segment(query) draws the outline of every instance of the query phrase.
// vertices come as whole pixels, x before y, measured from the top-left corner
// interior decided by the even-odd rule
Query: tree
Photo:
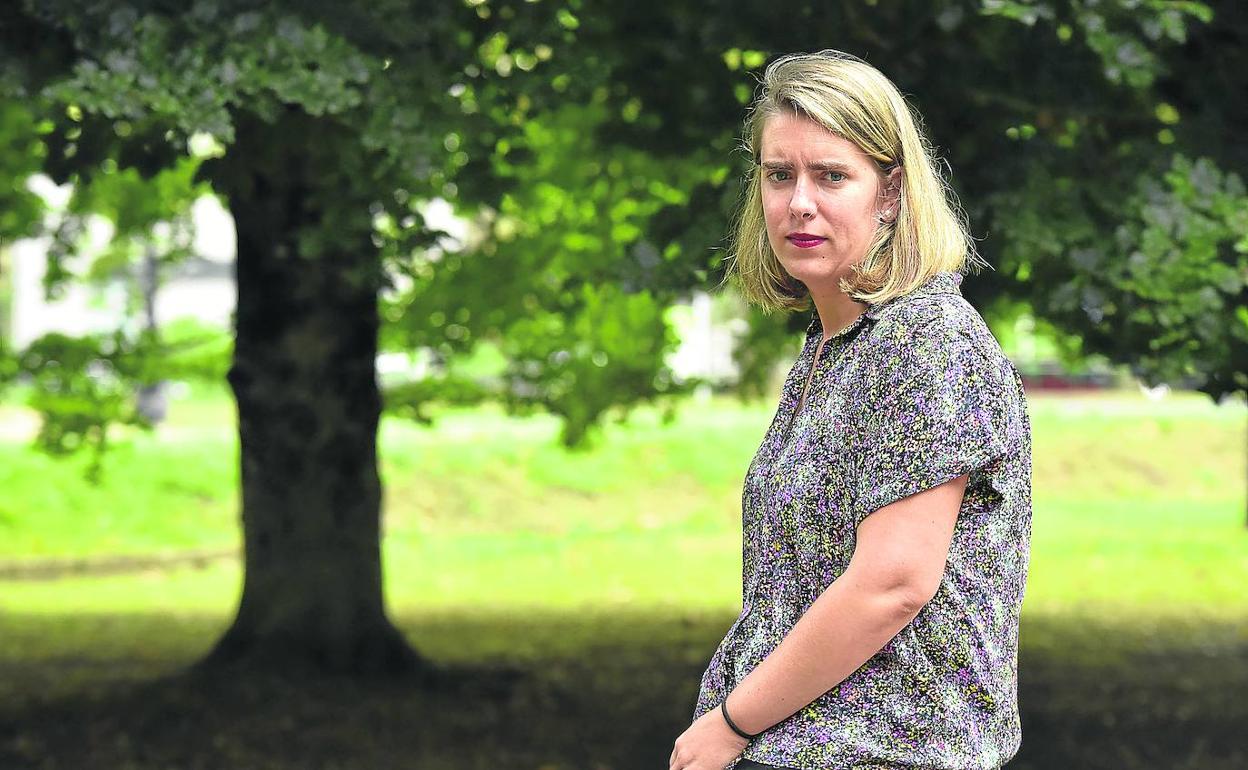
[[[560,174],[535,198],[505,169],[509,160],[552,156],[580,126],[552,104],[603,100],[597,80],[583,78],[582,62],[566,61],[540,77],[521,78],[570,42],[578,20],[570,10],[522,3],[493,10],[479,3],[433,12],[401,2],[375,4],[365,10],[329,3],[252,10],[247,3],[199,2],[186,14],[170,15],[161,2],[28,4],[6,24],[8,60],[23,63],[11,93],[37,107],[47,122],[45,171],[88,190],[100,188],[110,168],[133,168],[150,177],[178,164],[190,137],[208,132],[228,150],[202,166],[200,176],[228,201],[238,231],[236,344],[229,376],[240,414],[245,580],[239,615],[204,665],[260,660],[279,667],[351,671],[426,670],[384,615],[378,545],[380,492],[375,441],[381,402],[373,370],[380,328],[378,298],[396,274],[411,284],[397,310],[392,337],[454,356],[487,334],[505,335],[512,362],[499,394],[517,411],[540,403],[566,416],[566,442],[580,443],[603,411],[672,389],[662,369],[662,355],[672,342],[660,314],[672,292],[641,274],[622,287],[612,257],[629,247],[653,204],[621,204],[611,199],[641,182],[670,202],[680,191],[662,187],[636,152],[618,189],[587,176],[594,204],[613,204],[612,216],[581,215],[585,235],[565,232],[564,247],[600,258],[600,273],[535,239],[523,260],[506,260],[491,238],[475,252],[442,255],[416,204],[440,194],[454,195],[466,209],[485,203],[494,236],[536,210],[561,219],[572,196],[559,192]],[[545,124],[525,119],[541,110]]]
[[[378,294],[386,282],[382,256],[425,236],[408,200],[437,195],[458,163],[440,151],[449,126],[463,114],[459,101],[446,93],[449,80],[473,60],[494,25],[469,7],[414,11],[405,3],[381,2],[360,10],[335,3],[274,5],[198,2],[186,14],[158,2],[100,3],[30,3],[6,18],[6,61],[20,74],[9,90],[53,122],[45,171],[89,186],[109,163],[151,174],[174,164],[193,133],[208,132],[229,148],[225,156],[203,166],[203,175],[228,201],[238,229],[238,306],[234,360],[228,376],[239,405],[246,579],[238,618],[205,662],[209,665],[245,661],[343,671],[400,671],[426,668],[384,614],[379,555],[380,494],[375,441],[381,403],[373,370],[378,338]],[[519,8],[506,25],[512,34],[535,42],[564,29],[542,9]],[[387,213],[400,228],[385,238],[374,224]]]

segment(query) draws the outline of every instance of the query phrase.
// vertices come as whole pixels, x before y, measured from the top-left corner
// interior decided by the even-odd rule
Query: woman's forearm
[[[793,627],[778,647],[750,672],[729,695],[727,707],[733,721],[743,730],[750,733],[760,732],[783,720],[840,683],[876,653],[917,615],[921,605],[908,598],[913,595],[897,590],[882,590],[857,582],[850,570],[828,586]]]

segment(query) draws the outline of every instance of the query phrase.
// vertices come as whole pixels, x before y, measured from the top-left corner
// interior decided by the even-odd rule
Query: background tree
[[[186,13],[157,2],[29,4],[6,19],[7,61],[32,62],[11,92],[54,121],[45,171],[87,185],[110,162],[150,174],[175,163],[192,134],[206,131],[230,148],[225,156],[204,166],[203,175],[228,202],[238,231],[236,345],[229,380],[239,404],[246,579],[238,617],[205,664],[257,661],[276,667],[354,671],[422,669],[420,660],[385,617],[379,553],[380,492],[375,445],[380,402],[374,370],[378,333],[378,294],[387,281],[382,258],[426,237],[412,203],[440,193],[461,160],[442,151],[449,126],[464,112],[446,87],[472,61],[497,24],[470,7],[428,9],[383,2],[361,10],[335,3],[276,5],[198,2]],[[546,10],[520,4],[506,24],[511,35],[558,35],[563,28]],[[398,230],[379,234],[376,222],[388,214]]]

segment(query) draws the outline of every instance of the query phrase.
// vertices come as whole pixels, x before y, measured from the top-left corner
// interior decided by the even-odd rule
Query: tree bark
[[[375,444],[382,400],[374,372],[378,333],[379,256],[369,237],[367,205],[359,207],[363,223],[354,234],[339,232],[332,245],[313,257],[299,253],[306,235],[325,232],[326,206],[339,206],[331,216],[338,223],[351,200],[335,199],[331,189],[338,176],[318,167],[316,152],[270,125],[267,162],[237,163],[224,180],[238,233],[236,343],[228,379],[238,403],[245,577],[241,602],[233,624],[197,669],[251,663],[270,669],[362,674],[429,672],[432,667],[410,647],[385,613],[380,552],[381,489]]]

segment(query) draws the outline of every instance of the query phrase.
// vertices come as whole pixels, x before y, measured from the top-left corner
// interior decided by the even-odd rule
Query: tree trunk
[[[427,672],[430,668],[389,621],[384,608],[380,547],[381,488],[377,465],[376,436],[382,402],[374,371],[378,334],[379,257],[368,237],[369,214],[365,205],[359,208],[364,224],[354,235],[338,233],[334,245],[312,258],[300,253],[301,235],[324,232],[325,206],[339,206],[331,219],[342,222],[342,209],[352,204],[324,192],[335,176],[318,169],[312,152],[293,141],[252,168],[235,168],[235,189],[227,189],[238,232],[236,344],[228,379],[237,400],[241,450],[242,521],[245,545],[245,581],[235,622],[198,668],[252,663],[271,669],[359,674]]]

